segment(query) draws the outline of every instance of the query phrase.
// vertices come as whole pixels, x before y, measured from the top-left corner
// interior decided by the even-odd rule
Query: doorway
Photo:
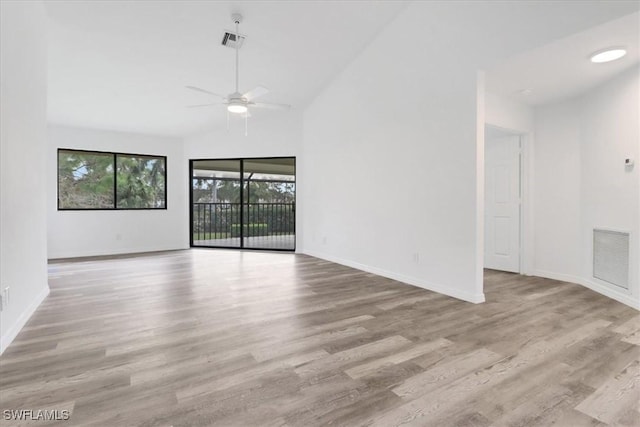
[[[484,268],[521,273],[522,231],[522,138],[519,134],[499,128],[487,125],[485,131],[485,211]]]
[[[275,157],[270,158],[214,159],[190,160],[191,201],[190,220],[190,243],[192,247],[230,248],[288,251],[295,251],[295,157]]]

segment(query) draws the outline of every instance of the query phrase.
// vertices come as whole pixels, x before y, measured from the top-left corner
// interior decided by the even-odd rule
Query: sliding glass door
[[[191,181],[191,246],[281,250],[295,250],[295,158],[252,158],[250,159],[217,159],[195,160],[190,161]]]
[[[198,160],[191,162],[192,189],[191,196],[192,201],[191,226],[192,246],[241,247],[241,242],[237,235],[237,228],[241,221],[241,184],[241,160]]]
[[[275,159],[247,159],[243,161],[243,171],[244,175],[243,186],[244,193],[243,202],[243,210],[245,229],[243,235],[243,247],[259,249],[295,249],[295,160],[291,158],[279,158]]]

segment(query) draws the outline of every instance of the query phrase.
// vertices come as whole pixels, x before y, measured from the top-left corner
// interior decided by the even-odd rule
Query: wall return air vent
[[[608,283],[627,290],[629,289],[629,233],[625,232],[600,229],[593,229],[593,277]]]

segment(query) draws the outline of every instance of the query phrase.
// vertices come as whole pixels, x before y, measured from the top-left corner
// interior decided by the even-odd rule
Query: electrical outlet
[[[417,264],[418,262],[419,264],[419,254],[418,252],[414,252],[412,256],[413,262]]]
[[[327,237],[325,236],[323,236],[322,241],[323,244],[327,244]]]

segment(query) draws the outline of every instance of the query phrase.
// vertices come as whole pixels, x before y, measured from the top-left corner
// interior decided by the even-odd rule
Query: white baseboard
[[[52,254],[47,257],[51,260],[73,258],[94,257],[99,256],[122,255],[151,252],[157,252],[189,249],[188,244],[187,246],[171,247],[160,247],[156,246],[144,247],[122,248],[110,250],[86,251],[66,251]]]
[[[579,277],[562,273],[558,273],[544,270],[534,269],[531,273],[532,276],[542,277],[555,280],[573,283],[579,284],[580,279]]]
[[[578,284],[588,288],[594,291],[631,307],[637,310],[640,310],[640,299],[634,297],[629,293],[622,291],[618,291],[607,286],[576,276],[543,270],[535,270],[531,273],[535,276],[543,277],[551,279]]]
[[[46,298],[50,291],[48,286],[41,291],[27,308],[21,314],[13,325],[8,329],[4,335],[0,337],[0,355],[5,351],[21,330],[45,298]]]
[[[398,281],[465,301],[477,304],[485,301],[484,293],[478,294],[474,294],[457,290],[445,285],[429,283],[419,279],[394,272],[363,264],[353,261],[339,258],[334,256],[311,250],[301,249],[300,253],[336,263]]]

